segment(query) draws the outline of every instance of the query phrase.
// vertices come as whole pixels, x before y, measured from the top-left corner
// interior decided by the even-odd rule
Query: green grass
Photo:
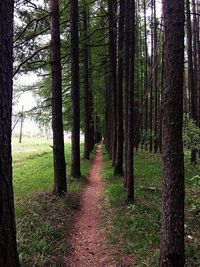
[[[63,258],[70,251],[66,241],[69,233],[73,218],[74,211],[77,210],[79,203],[79,195],[85,184],[90,164],[90,161],[81,160],[81,170],[83,177],[79,180],[68,177],[68,192],[67,196],[60,198],[55,196],[51,193],[53,188],[53,165],[51,141],[43,139],[23,139],[23,143],[19,144],[17,139],[13,139],[13,173],[15,200],[15,209],[17,224],[17,232],[18,248],[21,264],[23,266],[63,266]],[[66,143],[65,148],[67,171],[69,177],[71,154],[71,145]],[[83,151],[83,145],[81,145],[81,154]]]
[[[161,202],[161,181],[162,173],[161,160],[159,155],[151,154],[147,152],[138,152],[135,156],[135,200],[134,204],[128,204],[126,200],[126,193],[123,186],[123,180],[113,176],[113,169],[111,163],[105,149],[103,155],[104,164],[103,175],[106,185],[103,195],[102,204],[102,216],[103,230],[107,237],[109,249],[112,257],[122,266],[127,257],[131,260],[133,266],[157,266],[159,254],[159,240],[161,213],[160,214]],[[190,193],[188,189],[195,188],[194,182],[191,178],[199,174],[200,169],[200,165],[195,167],[191,166],[187,156],[185,165],[186,167],[186,185],[187,189],[186,200],[186,219],[185,223],[186,227],[186,266],[200,267],[200,235],[199,231],[200,219],[200,204],[199,195]]]

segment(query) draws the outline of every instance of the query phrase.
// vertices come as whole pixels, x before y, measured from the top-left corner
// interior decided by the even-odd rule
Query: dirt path
[[[99,203],[101,191],[103,187],[103,183],[101,179],[100,171],[102,166],[101,147],[99,144],[97,151],[96,156],[92,164],[91,169],[89,173],[89,180],[88,184],[83,193],[80,200],[80,209],[77,214],[75,221],[75,230],[70,242],[72,249],[72,254],[66,261],[66,267],[94,267],[113,266],[105,262],[106,258],[104,254],[103,241],[99,231],[98,221]]]

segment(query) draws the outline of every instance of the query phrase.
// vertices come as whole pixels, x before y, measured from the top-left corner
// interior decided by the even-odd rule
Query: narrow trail
[[[103,188],[103,184],[100,172],[102,167],[102,163],[101,146],[99,145],[97,149],[96,157],[93,161],[89,174],[89,181],[81,197],[80,202],[80,209],[77,213],[74,228],[75,226],[74,232],[71,238],[70,243],[72,250],[72,254],[66,259],[66,263],[65,267],[94,267],[113,266],[107,263],[106,257],[104,253],[103,241],[101,235],[99,231],[98,219],[98,215],[100,207],[99,205],[100,197],[101,192]]]

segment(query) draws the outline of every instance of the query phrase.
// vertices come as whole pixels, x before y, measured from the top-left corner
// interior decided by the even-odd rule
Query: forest
[[[2,0],[0,6],[0,267],[41,267],[45,266],[98,267],[158,266],[163,267],[200,267],[200,0],[10,0]],[[24,121],[35,122],[27,125],[29,129],[39,127],[44,134],[37,136],[26,136],[23,132]],[[25,109],[24,104],[28,105],[30,95],[34,100],[35,105]],[[23,96],[27,96],[21,108],[19,99]],[[13,133],[18,124],[20,129],[19,135]],[[20,79],[31,83],[18,83]]]

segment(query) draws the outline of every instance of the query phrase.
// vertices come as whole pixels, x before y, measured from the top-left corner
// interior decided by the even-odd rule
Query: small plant
[[[190,179],[190,180],[192,184],[192,187],[197,188],[199,188],[200,186],[200,175],[196,175],[194,176]]]
[[[185,115],[184,119],[183,136],[184,146],[189,149],[191,149],[200,150],[200,129],[196,124],[194,120],[190,119],[186,116]]]

